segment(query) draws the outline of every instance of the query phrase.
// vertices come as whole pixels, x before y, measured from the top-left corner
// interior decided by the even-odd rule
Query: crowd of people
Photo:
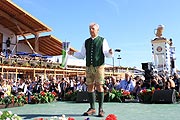
[[[33,79],[28,79],[18,78],[17,80],[11,79],[3,79],[3,77],[1,74],[0,83],[0,94],[1,98],[6,96],[13,95],[23,94],[29,96],[27,95],[31,95],[34,93],[40,93],[41,91],[48,92],[56,92],[58,96],[56,100],[63,100],[66,93],[70,91],[74,92],[75,91],[87,91],[86,79],[87,78],[83,76],[77,77],[64,77],[60,79],[59,78],[51,77],[48,79],[42,80],[41,77],[36,77]],[[105,92],[109,92],[113,90],[111,89],[129,91],[130,93],[136,97],[141,90],[146,89],[147,89],[147,84],[150,84],[150,86],[155,88],[156,89],[174,89],[179,92],[180,92],[180,78],[178,74],[175,74],[172,76],[167,77],[162,75],[156,75],[152,76],[152,79],[148,82],[150,83],[146,83],[145,77],[141,75],[133,76],[130,72],[126,72],[124,78],[122,78],[115,76],[111,76],[105,77],[105,81],[104,88]]]
[[[30,79],[18,78],[17,80],[13,79],[4,79],[2,75],[1,74],[0,83],[0,98],[5,97],[10,95],[14,95],[23,94],[29,96],[34,94],[32,93],[40,93],[41,91],[48,92],[56,92],[58,96],[57,100],[58,99],[60,100],[64,98],[65,93],[71,90],[72,92],[76,90],[81,91],[86,91],[87,89],[87,87],[85,83],[85,77],[64,77],[60,79],[60,78],[51,77],[51,76],[47,79],[42,80],[42,78],[40,77],[35,77],[34,79]]]

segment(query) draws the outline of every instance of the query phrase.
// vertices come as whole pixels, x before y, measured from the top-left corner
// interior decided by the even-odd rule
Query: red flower
[[[42,91],[39,93],[43,96],[45,96],[45,92],[43,91]]]
[[[53,91],[52,94],[55,98],[56,94],[57,96],[56,92]]]
[[[22,97],[23,96],[19,95],[17,97],[18,99]]]
[[[142,90],[143,93],[146,93],[147,91],[147,89]]]
[[[25,97],[26,102],[28,102],[28,97]]]
[[[73,118],[69,117],[68,120],[76,120]]]
[[[157,90],[160,90],[160,88],[157,88]]]
[[[12,97],[12,102],[14,105],[14,97]]]
[[[105,120],[117,120],[117,119],[116,115],[112,114],[109,114],[106,118]]]
[[[123,95],[127,95],[126,96],[130,95],[130,92],[128,91],[123,91]]]

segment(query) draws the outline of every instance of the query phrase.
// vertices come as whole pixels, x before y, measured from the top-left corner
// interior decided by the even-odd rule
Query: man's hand
[[[109,49],[109,53],[112,54],[113,54],[113,50],[111,49]]]
[[[74,52],[72,51],[68,51],[68,55],[74,55]]]

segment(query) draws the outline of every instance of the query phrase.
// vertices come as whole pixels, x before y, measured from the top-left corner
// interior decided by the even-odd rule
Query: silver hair
[[[97,23],[91,22],[93,23],[90,23],[89,27],[94,26],[96,26],[99,30],[99,25]]]

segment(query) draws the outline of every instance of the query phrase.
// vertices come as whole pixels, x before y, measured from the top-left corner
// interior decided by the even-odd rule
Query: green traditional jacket
[[[103,42],[104,38],[99,36],[97,37],[93,40],[94,39],[90,38],[85,41],[86,55],[86,66],[90,67],[88,66],[93,65],[95,67],[103,65],[105,61],[105,57],[103,51]]]

